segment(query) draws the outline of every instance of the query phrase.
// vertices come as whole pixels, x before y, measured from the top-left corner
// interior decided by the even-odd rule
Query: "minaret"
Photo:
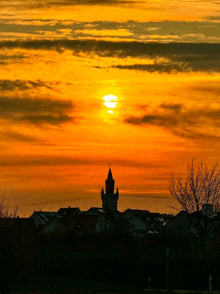
[[[101,194],[102,204],[102,208],[106,211],[117,211],[117,203],[119,195],[118,190],[117,188],[116,193],[114,193],[114,189],[115,181],[113,178],[111,170],[111,168],[110,167],[107,179],[105,181],[106,190],[102,189]]]

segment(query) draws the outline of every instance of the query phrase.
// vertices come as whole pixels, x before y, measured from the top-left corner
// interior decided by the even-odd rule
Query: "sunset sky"
[[[119,210],[123,211],[128,208],[148,209],[153,212],[171,212],[166,205],[176,205],[168,190],[171,174],[186,174],[188,164],[193,158],[197,161],[203,160],[211,165],[219,161],[220,147],[220,0],[24,0],[0,0],[0,112],[1,126],[0,130],[1,150],[0,164],[1,168],[1,193],[12,207],[18,204],[20,216],[30,216],[34,209],[56,211],[61,207],[73,206],[85,210],[93,206],[101,206],[100,190],[104,185],[110,163],[116,185],[119,189]]]

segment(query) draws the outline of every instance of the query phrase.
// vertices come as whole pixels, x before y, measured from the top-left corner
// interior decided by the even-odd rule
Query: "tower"
[[[102,188],[101,194],[102,204],[102,208],[106,211],[117,211],[117,203],[119,195],[118,190],[117,188],[116,193],[114,191],[115,180],[114,180],[112,175],[111,168],[109,170],[107,179],[105,181],[105,186],[106,186],[105,190],[103,189]]]

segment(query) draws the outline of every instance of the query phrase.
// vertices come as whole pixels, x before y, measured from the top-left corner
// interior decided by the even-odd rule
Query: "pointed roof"
[[[60,208],[57,212],[58,216],[61,217],[68,217],[72,215],[79,214],[81,213],[81,210],[77,207],[70,207],[70,206],[67,208]]]
[[[108,175],[107,180],[113,180],[112,171],[111,173],[111,168],[109,168],[109,172]]]

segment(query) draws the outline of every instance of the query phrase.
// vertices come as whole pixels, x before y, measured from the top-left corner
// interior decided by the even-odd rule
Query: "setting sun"
[[[103,97],[104,102],[105,101],[104,105],[109,108],[116,108],[118,101],[118,97],[111,94],[109,95],[107,95]]]

